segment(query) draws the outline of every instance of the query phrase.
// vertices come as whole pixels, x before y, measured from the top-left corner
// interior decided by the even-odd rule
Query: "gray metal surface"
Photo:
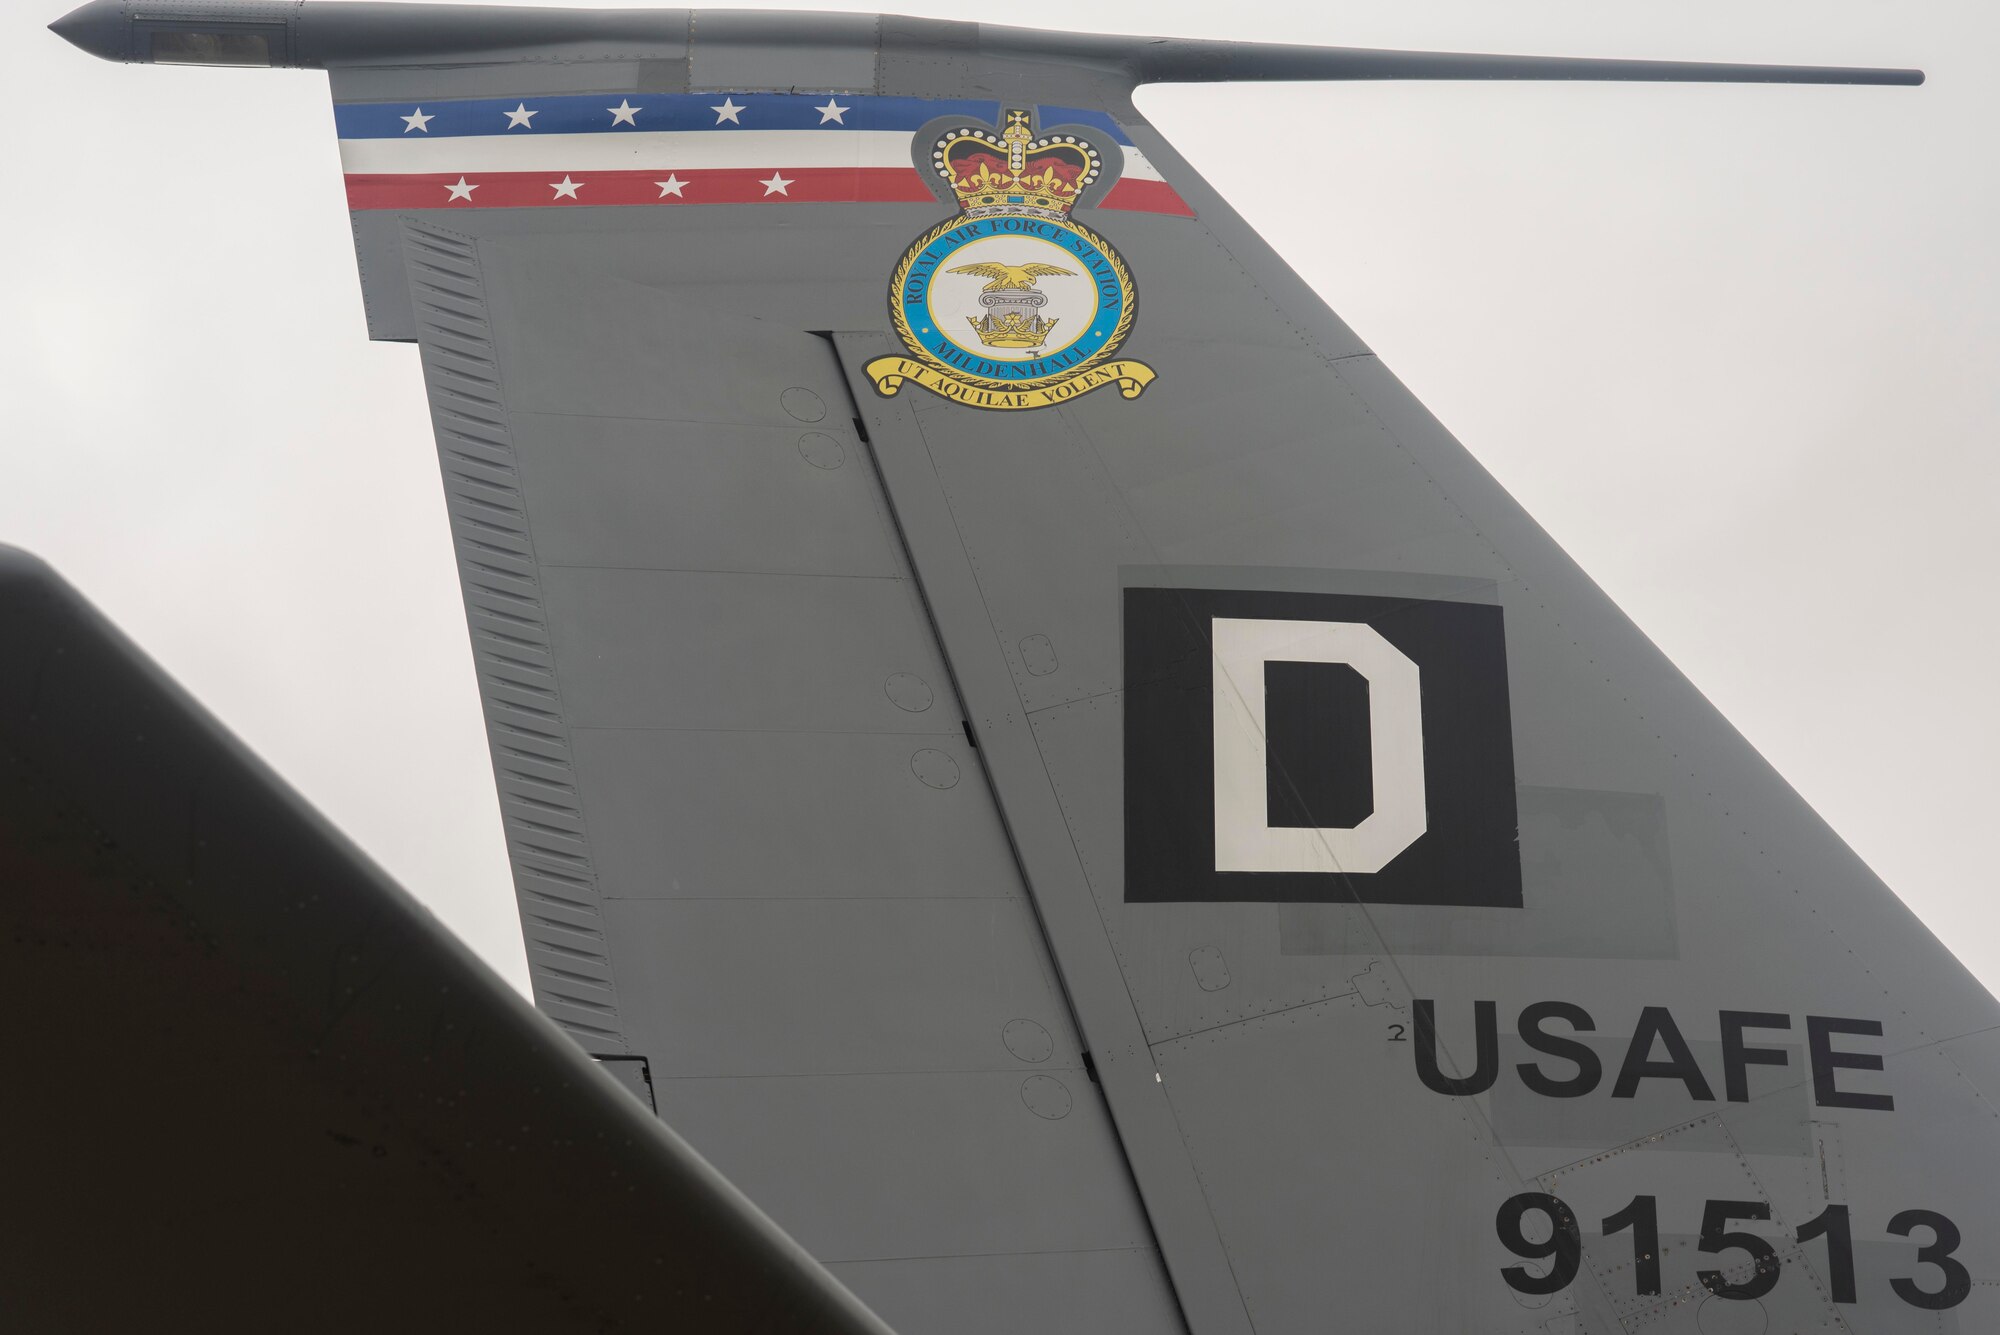
[[[903,1328],[943,1281],[915,1276],[1003,1266],[1013,1257],[1072,1255],[1062,1282],[1112,1296],[1148,1330],[1169,1306],[1149,1224],[1079,1044],[865,447],[831,347],[798,324],[738,310],[683,272],[712,266],[639,230],[608,241],[609,267],[578,259],[566,234],[515,228],[473,240],[494,361],[485,369],[507,439],[522,442],[518,480],[569,760],[590,830],[586,864],[617,995],[618,1043],[648,1057],[661,1114],[825,1261],[849,1263],[866,1299]],[[484,690],[498,759],[511,743],[510,696],[488,679]],[[576,981],[537,967],[538,1000],[553,1011],[574,995]],[[1052,1037],[1026,1060],[1006,1043],[1006,1027],[1025,1020]],[[469,590],[490,534],[458,529]],[[524,878],[522,911],[533,941],[546,904]],[[456,410],[452,385],[429,376],[440,420]],[[446,334],[425,328],[421,341],[434,368]]]
[[[1917,83],[1917,74],[1268,48],[1066,35],[873,16],[615,16],[466,10],[377,28],[368,12],[311,3],[302,16],[343,104],[606,91],[612,97],[774,89],[1063,107],[1128,181],[1147,163],[1187,210],[1075,209],[1125,257],[1143,301],[1124,351],[1156,377],[1134,398],[1107,387],[1034,411],[979,411],[910,383],[882,398],[869,362],[899,350],[885,305],[899,259],[951,201],[357,209],[356,239],[373,336],[422,343],[448,482],[464,415],[505,436],[512,492],[452,497],[476,644],[495,624],[477,592],[490,503],[512,506],[507,589],[537,600],[524,658],[481,675],[503,785],[528,670],[574,788],[561,820],[513,830],[525,922],[602,932],[575,978],[537,968],[546,1009],[598,998],[598,1025],[650,1060],[662,1115],[906,1332],[979,1329],[1546,1332],[1982,1329],[2000,1316],[2000,1291],[1981,1281],[1933,1313],[1890,1283],[1936,1292],[1946,1274],[1891,1217],[1914,1208],[1950,1217],[1971,1277],[2000,1274],[1998,1007],[1130,104],[1131,87],[1150,78],[1589,77]],[[1132,608],[1216,603],[1438,609],[1495,627],[1506,836],[1498,850],[1436,821],[1420,851],[1467,848],[1461,880],[1519,878],[1519,904],[1456,884],[1388,896],[1364,869],[1278,892],[1209,846],[1208,897],[1133,893],[1127,852],[1221,827],[1222,781],[1199,745],[1133,772],[1150,708],[1211,709],[1223,614],[1187,613],[1193,650],[1151,663]],[[1710,1294],[1697,1234],[1711,1200],[1768,1209],[1779,1279],[1762,1298]],[[1498,1221],[1524,1193],[1561,1195],[1581,1227],[1576,1278],[1541,1294]],[[1606,1215],[1656,1197],[1664,1275],[1652,1294]],[[441,322],[426,238],[448,229],[480,307]],[[1850,1208],[1857,1291],[1841,1291],[1831,1245],[1795,1233],[1833,1205]],[[1437,715],[1414,762],[1438,791],[1471,766]],[[1585,1017],[1559,1056],[1523,1016],[1548,1001]],[[486,358],[475,392],[447,361],[476,319]],[[77,39],[116,55],[129,35],[89,9]],[[1746,1012],[1761,1061],[1736,1072],[1730,1013]],[[1140,802],[1140,780],[1198,798],[1170,818]],[[572,860],[563,893],[538,885],[556,834]],[[1439,658],[1417,674],[1433,701],[1460,666]]]
[[[1251,1328],[1204,1194],[1167,1101],[1131,994],[1096,906],[1060,794],[1052,785],[1027,714],[1009,685],[1005,647],[1015,643],[981,599],[981,581],[961,535],[929,435],[916,426],[922,415],[941,411],[919,400],[890,405],[870,400],[865,406],[875,454],[946,653],[950,656],[987,769],[1080,1025],[1084,1031],[1189,1325],[1195,1331],[1239,1331]],[[990,413],[953,424],[948,433],[955,445],[977,451],[1012,424]],[[882,336],[842,335],[835,341],[850,369],[889,347]],[[1094,524],[1075,533],[1081,541],[1094,541],[1102,531]],[[1056,482],[1045,494],[1067,500],[1074,493]],[[1019,555],[1024,545],[1009,541],[1004,549]],[[980,504],[1004,504],[1004,497],[992,496]]]

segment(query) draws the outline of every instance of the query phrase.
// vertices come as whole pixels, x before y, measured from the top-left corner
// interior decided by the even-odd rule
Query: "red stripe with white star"
[[[831,203],[863,202],[904,203],[934,202],[935,197],[915,169],[887,167],[795,167],[778,169],[714,168],[664,173],[658,170],[599,170],[584,172],[512,172],[396,174],[349,173],[345,179],[350,210],[441,208],[543,207],[565,205],[622,206],[670,204]],[[1194,212],[1165,182],[1128,178],[1113,185],[1100,207],[1192,217]]]
[[[563,204],[611,205],[786,202],[920,202],[935,199],[914,170],[889,168],[814,168],[771,170],[720,168],[682,173],[631,170],[578,173],[515,172],[468,175],[346,175],[349,206],[353,210],[458,207],[530,207]]]

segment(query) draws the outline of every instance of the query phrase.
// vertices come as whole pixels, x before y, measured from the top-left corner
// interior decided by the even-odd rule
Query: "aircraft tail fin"
[[[1712,1331],[1761,1309],[1775,1330],[1992,1322],[1992,1292],[1960,1280],[2000,1269],[2000,1209],[1980,1184],[1999,1160],[2000,1008],[1131,105],[1145,78],[1587,77],[1915,83],[1915,73],[1604,63],[1141,42],[863,15],[607,14],[417,9],[378,30],[371,12],[312,3],[282,35],[287,62],[329,65],[371,333],[420,345],[540,1005],[584,1042],[648,1057],[665,1117],[900,1330],[1303,1330]]]

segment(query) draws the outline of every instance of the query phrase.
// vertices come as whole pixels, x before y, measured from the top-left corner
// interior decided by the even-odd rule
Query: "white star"
[[[531,122],[533,117],[538,114],[538,110],[530,110],[525,107],[525,102],[517,103],[517,108],[512,111],[504,112],[508,120],[508,128],[533,128]]]
[[[415,109],[413,114],[399,117],[406,122],[405,134],[415,130],[420,130],[428,133],[427,124],[429,120],[434,119],[434,115],[425,115],[420,106]]]
[[[613,115],[612,127],[622,123],[636,127],[635,114],[644,107],[634,107],[629,104],[629,99],[621,99],[621,103],[618,107],[605,109]]]
[[[556,199],[567,198],[574,200],[578,200],[577,191],[583,183],[574,182],[567,173],[561,182],[549,183],[554,191]]]
[[[821,113],[821,125],[832,122],[844,125],[844,113],[851,108],[838,105],[836,100],[830,97],[828,103],[823,106],[813,108]]]
[[[479,188],[476,184],[468,183],[467,179],[462,175],[456,184],[448,185],[449,196],[447,202],[456,200],[471,201],[471,192]]]
[[[726,121],[732,123],[740,125],[739,114],[746,108],[733,103],[733,99],[726,96],[724,104],[709,108],[717,114],[716,124],[720,125]]]
[[[684,198],[683,192],[684,188],[689,182],[681,180],[677,175],[671,173],[668,179],[654,183],[660,188],[660,197],[664,198],[670,195]]]
[[[796,182],[782,177],[779,173],[774,171],[773,177],[759,182],[765,187],[765,197],[775,194],[788,196],[788,186]]]

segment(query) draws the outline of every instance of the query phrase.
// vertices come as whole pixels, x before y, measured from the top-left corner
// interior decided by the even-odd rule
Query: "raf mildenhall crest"
[[[950,128],[932,145],[931,168],[951,184],[961,211],[922,234],[905,252],[892,278],[889,302],[893,325],[908,354],[872,359],[864,369],[880,394],[893,397],[908,381],[968,406],[997,409],[1046,408],[1111,383],[1128,399],[1137,397],[1156,376],[1143,362],[1115,357],[1134,324],[1137,293],[1127,265],[1106,240],[1070,217],[1070,210],[1103,173],[1098,149],[1074,135],[1034,135],[1028,111],[1009,110],[1000,134],[980,125]]]

